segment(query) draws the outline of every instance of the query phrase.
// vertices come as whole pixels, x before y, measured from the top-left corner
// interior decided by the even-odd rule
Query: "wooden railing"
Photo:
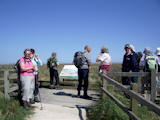
[[[18,90],[18,84],[14,84],[10,84],[11,80],[14,80],[15,83],[17,82],[17,72],[16,74],[15,70],[0,70],[3,71],[3,76],[0,77],[3,77],[3,80],[0,80],[1,82],[0,87],[0,91],[1,89],[4,93],[5,100],[6,99],[10,99],[9,93],[13,92],[17,90]],[[13,73],[10,73],[11,72]]]
[[[156,73],[155,71],[150,72],[152,73],[144,72],[129,72],[131,73],[125,72],[115,72],[105,73],[103,72],[99,74],[101,76],[103,83],[103,87],[101,88],[104,94],[105,95],[106,95],[112,100],[125,112],[129,115],[130,119],[137,120],[141,120],[135,114],[136,108],[137,110],[136,104],[138,104],[137,101],[142,105],[146,106],[148,109],[154,112],[159,115],[160,115],[160,106],[156,105],[154,102],[156,98],[156,94],[158,89],[157,88],[157,83],[156,76],[159,75],[160,75],[160,73]],[[140,94],[138,92],[138,86],[137,88],[138,83],[131,83],[130,89],[128,89],[128,87],[123,85],[115,80],[109,77],[110,76],[128,77],[143,77],[147,76],[151,77],[151,101],[146,99]],[[116,98],[107,90],[107,85],[108,87],[110,83],[111,84],[115,86],[117,88],[119,88],[119,91],[123,91],[124,92],[128,95],[130,96],[130,107],[128,107],[121,102],[121,101]]]

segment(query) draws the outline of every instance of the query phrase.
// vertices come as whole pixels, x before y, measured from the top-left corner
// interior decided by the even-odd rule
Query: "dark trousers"
[[[125,85],[130,85],[131,82],[131,78],[129,77],[122,77],[122,84]]]
[[[54,76],[56,80],[56,84],[55,85],[59,85],[59,77],[58,70],[51,68],[50,69],[50,84],[53,85],[54,85],[54,82],[53,80]]]
[[[82,82],[84,79],[84,83],[83,87],[84,91],[84,95],[87,95],[88,85],[88,79],[89,73],[89,69],[78,69],[78,82],[79,82],[77,90],[80,91],[82,86]]]
[[[39,74],[35,75],[35,85],[34,96],[37,96],[39,92],[38,79],[38,75]]]

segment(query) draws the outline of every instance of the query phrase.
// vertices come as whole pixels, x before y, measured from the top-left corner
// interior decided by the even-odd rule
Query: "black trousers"
[[[84,91],[84,95],[87,95],[88,85],[88,79],[89,73],[89,69],[78,69],[78,82],[79,82],[77,90],[80,91],[82,87],[82,82],[84,81],[83,89]]]
[[[54,83],[53,78],[57,79],[56,80],[56,84],[55,85],[59,85],[59,77],[58,70],[51,68],[50,69],[50,84],[53,85],[54,85]]]
[[[37,96],[39,92],[38,79],[38,75],[39,74],[35,75],[35,85],[34,96]]]

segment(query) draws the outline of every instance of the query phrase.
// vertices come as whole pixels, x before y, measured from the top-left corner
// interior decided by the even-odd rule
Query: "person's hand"
[[[39,55],[37,54],[35,55],[36,59],[39,59]]]
[[[32,70],[36,71],[35,70],[35,65],[33,65],[32,68]]]

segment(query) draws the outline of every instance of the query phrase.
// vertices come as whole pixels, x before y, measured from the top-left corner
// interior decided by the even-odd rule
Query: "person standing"
[[[61,89],[59,84],[59,80],[58,65],[59,65],[58,61],[56,57],[57,56],[56,52],[53,52],[51,56],[47,61],[47,67],[49,68],[50,74],[50,88],[52,89],[56,88],[57,89]],[[55,86],[54,83],[53,78],[55,77],[56,81]]]
[[[31,107],[30,102],[31,98],[32,99],[34,88],[34,78],[35,80],[34,76],[35,66],[33,65],[31,60],[30,57],[31,52],[30,49],[26,49],[24,52],[24,57],[19,60],[20,70],[20,79],[21,85],[22,97],[24,109],[25,108]]]
[[[79,98],[81,93],[80,93],[82,86],[82,82],[84,79],[84,83],[83,87],[84,93],[83,98],[88,99],[90,98],[87,93],[88,87],[88,82],[89,72],[89,68],[91,64],[91,56],[90,58],[91,47],[88,45],[87,44],[84,48],[85,51],[83,53],[84,56],[86,60],[85,60],[80,68],[78,68],[78,89],[77,87],[78,92],[78,96]]]
[[[124,48],[125,52],[126,52],[123,58],[122,68],[122,72],[131,72],[132,68],[132,63],[131,65],[132,61],[131,63],[132,57],[132,53],[131,48],[129,44],[126,44]],[[132,78],[126,77],[122,77],[122,84],[125,85],[130,85],[131,79]]]
[[[38,81],[39,77],[39,73],[38,66],[42,66],[43,64],[41,60],[40,59],[38,54],[35,54],[35,50],[33,49],[31,49],[31,52],[30,57],[32,61],[33,65],[35,65],[35,73],[34,71],[35,79],[35,85],[34,94],[33,98],[35,102],[40,102],[40,98],[38,96],[39,90]]]
[[[99,55],[96,60],[96,62],[101,62],[100,65],[100,71],[103,70],[107,71],[105,72],[110,72],[110,67],[112,63],[111,60],[111,56],[110,58],[109,52],[107,47],[103,46],[101,49],[101,53]]]

